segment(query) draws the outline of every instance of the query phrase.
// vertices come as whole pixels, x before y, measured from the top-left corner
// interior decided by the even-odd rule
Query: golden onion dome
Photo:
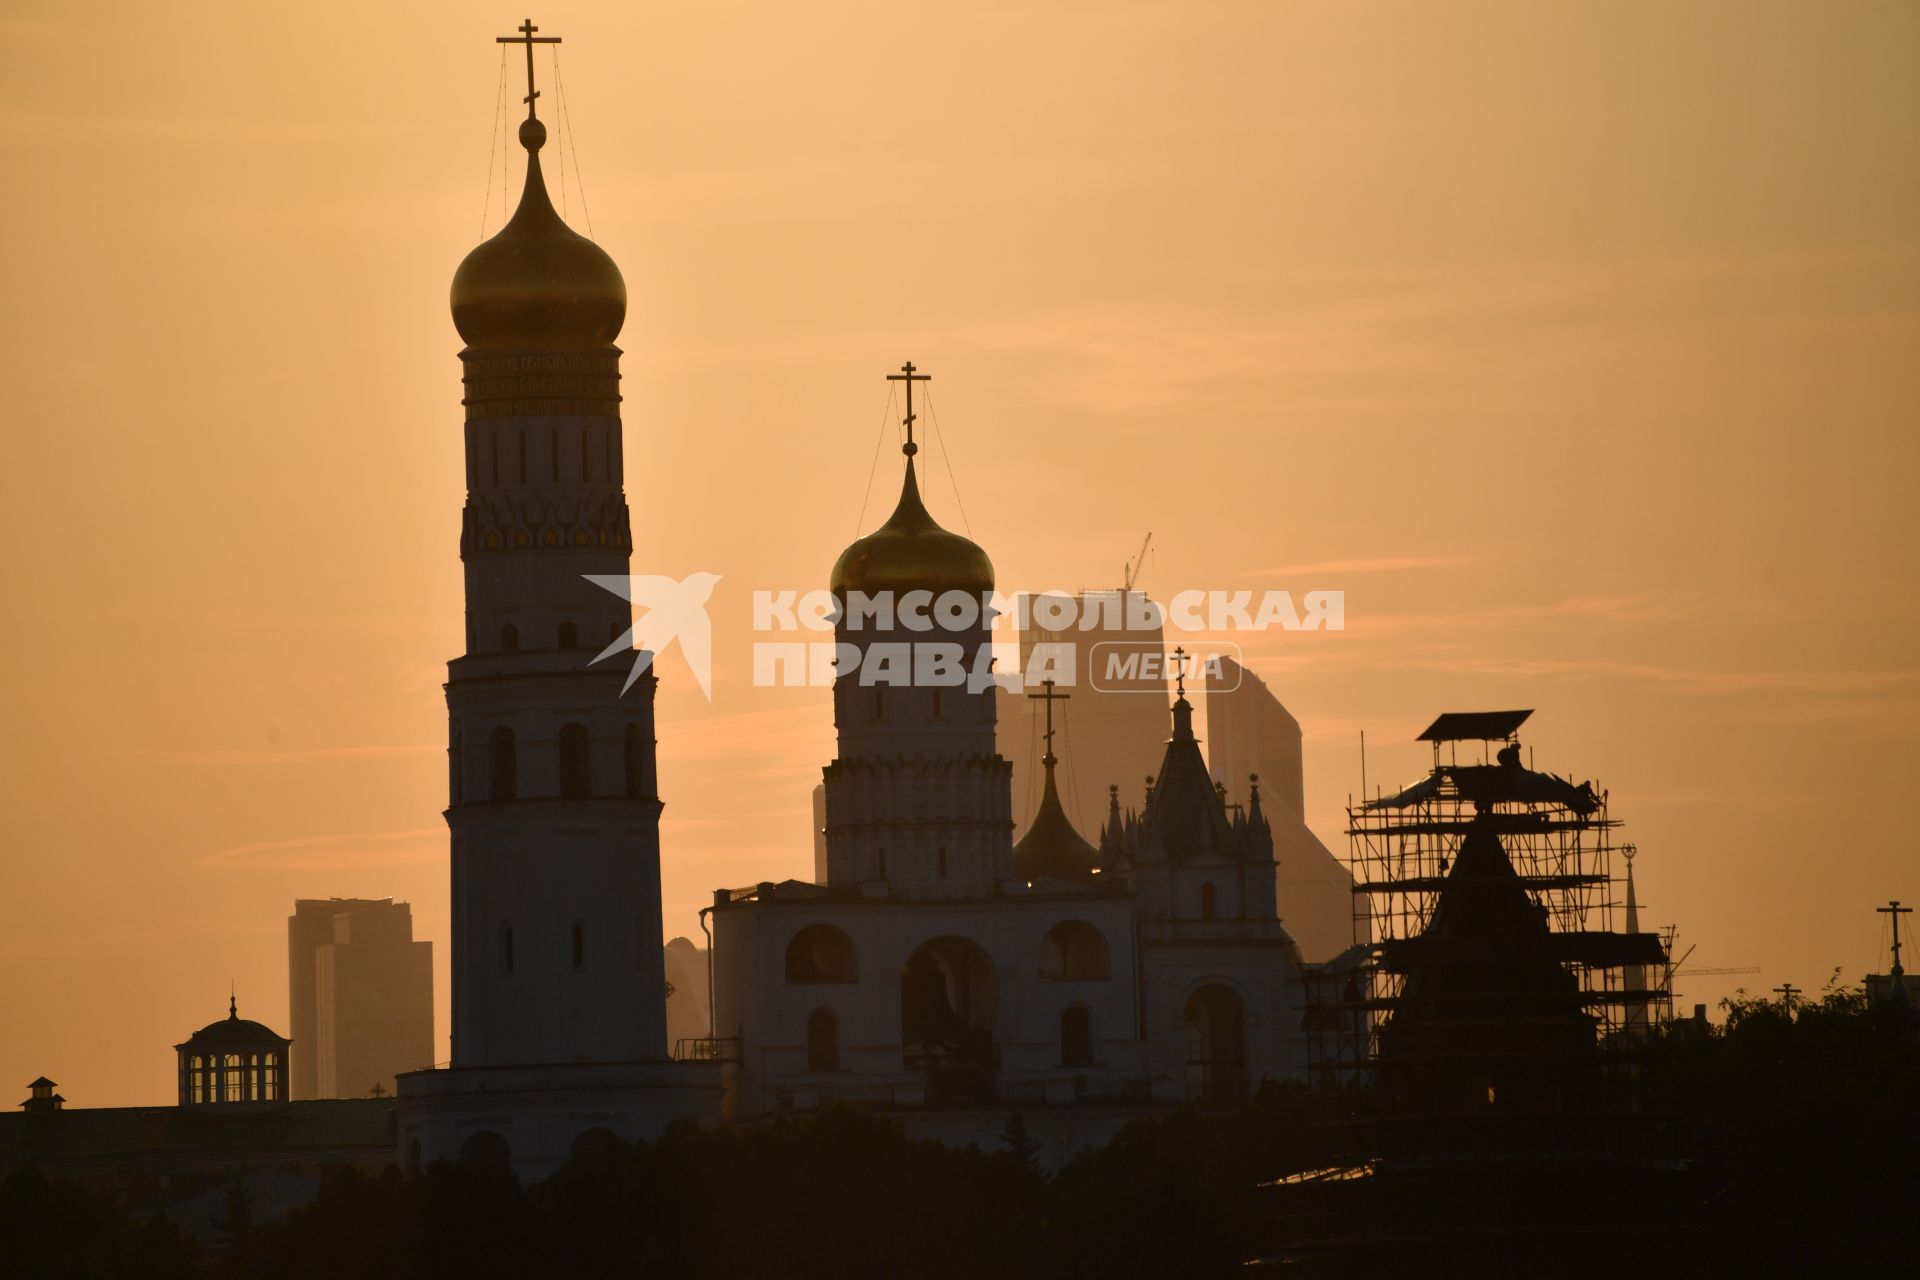
[[[883,526],[850,545],[840,556],[831,574],[831,592],[844,600],[847,592],[858,591],[870,596],[883,592],[931,591],[935,596],[952,589],[978,595],[993,591],[994,569],[985,551],[971,540],[940,527],[926,510],[918,491],[913,459],[909,453],[900,503]]]
[[[624,279],[610,256],[596,244],[570,229],[554,210],[544,184],[537,153],[547,137],[545,127],[537,118],[523,120],[518,135],[528,154],[526,181],[518,208],[503,230],[471,251],[456,271],[451,288],[451,313],[460,336],[471,346],[507,347],[612,344],[622,327],[626,306]]]

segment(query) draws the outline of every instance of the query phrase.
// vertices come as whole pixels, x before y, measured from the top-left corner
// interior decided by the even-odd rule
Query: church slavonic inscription
[[[471,353],[463,355],[465,398],[468,419],[575,414],[614,415],[620,402],[618,352],[565,352]]]

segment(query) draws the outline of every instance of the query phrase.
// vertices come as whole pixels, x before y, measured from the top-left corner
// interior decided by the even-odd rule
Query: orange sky
[[[715,704],[668,658],[659,703],[667,932],[689,932],[711,888],[809,872],[809,787],[833,749],[827,696],[750,687],[744,633],[752,588],[817,587],[858,525],[891,368],[909,356],[936,375],[928,503],[989,548],[1006,587],[1108,586],[1150,528],[1146,586],[1347,590],[1346,634],[1261,636],[1248,655],[1306,727],[1309,821],[1336,850],[1364,727],[1373,781],[1413,777],[1426,755],[1411,739],[1438,710],[1531,706],[1538,764],[1602,782],[1635,842],[1648,923],[1678,922],[1698,965],[1762,965],[1760,976],[1682,982],[1683,1003],[1874,965],[1885,898],[1920,899],[1907,797],[1920,762],[1915,407],[1920,398],[1920,10],[1909,4],[970,3],[929,5],[550,5],[595,234],[625,271],[627,482],[642,572],[720,572]],[[522,12],[463,5],[126,5],[8,6],[0,19],[4,414],[4,868],[13,918],[0,939],[0,1089],[46,1072],[77,1106],[171,1101],[173,1043],[222,1012],[230,976],[244,1013],[286,1027],[285,917],[295,896],[400,895],[435,946],[445,1040],[444,662],[460,647],[460,381],[446,285],[481,230],[499,49]],[[877,523],[897,481],[888,457],[864,520]]]

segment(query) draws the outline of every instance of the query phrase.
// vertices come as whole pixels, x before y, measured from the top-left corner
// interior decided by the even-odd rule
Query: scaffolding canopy
[[[1417,741],[1444,742],[1471,741],[1500,741],[1512,738],[1520,727],[1532,714],[1532,709],[1503,711],[1443,713],[1418,737]]]

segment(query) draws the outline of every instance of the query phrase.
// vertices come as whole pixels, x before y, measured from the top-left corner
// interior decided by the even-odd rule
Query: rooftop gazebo
[[[230,996],[229,1018],[206,1025],[178,1046],[179,1103],[182,1107],[257,1102],[286,1102],[289,1040],[259,1022],[238,1018],[236,1000]]]

